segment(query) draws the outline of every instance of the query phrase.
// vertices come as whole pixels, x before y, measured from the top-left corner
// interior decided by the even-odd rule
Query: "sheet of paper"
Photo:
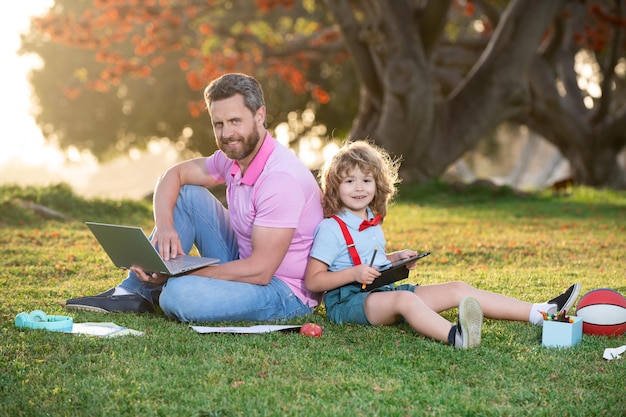
[[[202,334],[209,333],[229,333],[252,334],[265,333],[279,331],[297,331],[302,327],[298,325],[254,325],[256,326],[242,327],[218,327],[196,326],[189,326],[195,331]]]
[[[85,323],[74,323],[71,331],[67,333],[80,334],[102,337],[115,337],[127,335],[133,335],[140,336],[145,333],[139,331],[120,326],[114,323],[108,322],[101,323],[95,322],[92,323],[89,322]]]
[[[624,345],[617,348],[606,348],[603,355],[603,358],[607,360],[611,360],[620,359],[622,354],[626,353],[626,345]]]

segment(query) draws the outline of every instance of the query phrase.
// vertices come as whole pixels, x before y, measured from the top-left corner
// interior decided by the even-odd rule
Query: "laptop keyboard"
[[[179,257],[171,259],[165,262],[168,267],[171,271],[177,271],[193,269],[197,265],[204,265],[206,260],[198,257],[192,256],[182,256],[184,257]]]
[[[190,263],[189,259],[186,260],[182,258],[172,258],[174,259],[169,259],[166,263],[168,267],[169,268],[173,270],[177,270],[182,268],[190,264]]]

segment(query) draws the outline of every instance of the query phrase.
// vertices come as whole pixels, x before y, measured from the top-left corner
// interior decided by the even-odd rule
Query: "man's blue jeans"
[[[185,322],[248,321],[277,321],[310,314],[312,309],[300,301],[286,284],[276,277],[266,286],[188,275],[170,278],[163,287],[141,282],[133,272],[129,272],[128,276],[119,286],[125,289],[138,294],[151,301],[158,298],[160,307],[168,317]],[[185,185],[181,188],[174,211],[174,222],[184,251],[188,254],[194,244],[201,255],[220,259],[220,263],[238,259],[238,247],[235,234],[230,224],[228,211],[205,187]]]

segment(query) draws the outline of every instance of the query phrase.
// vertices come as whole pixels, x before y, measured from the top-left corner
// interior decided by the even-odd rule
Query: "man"
[[[255,78],[242,74],[226,74],[210,83],[204,93],[219,151],[208,157],[185,161],[167,170],[157,182],[154,198],[155,227],[150,239],[165,260],[189,252],[194,244],[202,256],[220,259],[220,264],[193,271],[187,275],[172,277],[147,273],[133,266],[126,279],[117,287],[99,295],[68,300],[65,305],[68,310],[153,312],[153,300],[157,299],[166,316],[185,322],[237,321],[244,320],[274,321],[309,314],[318,303],[318,295],[307,291],[303,279],[315,227],[322,219],[320,191],[314,177],[292,152],[274,140],[265,128],[266,111],[262,90]],[[228,210],[206,189],[223,183],[227,186]]]

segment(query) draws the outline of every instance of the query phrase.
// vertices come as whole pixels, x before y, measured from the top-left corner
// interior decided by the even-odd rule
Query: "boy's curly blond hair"
[[[385,150],[368,141],[362,140],[346,142],[326,164],[320,174],[320,179],[323,196],[322,203],[325,217],[329,217],[340,212],[342,205],[339,195],[339,187],[350,171],[357,167],[365,174],[371,174],[374,178],[376,186],[375,196],[370,206],[375,215],[380,214],[384,218],[387,212],[387,206],[397,193],[396,184],[400,182],[398,172],[401,160],[392,158]]]

